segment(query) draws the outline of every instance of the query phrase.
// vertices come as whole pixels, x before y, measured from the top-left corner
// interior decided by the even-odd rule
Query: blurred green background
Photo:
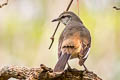
[[[10,0],[8,5],[0,9],[0,66],[11,65],[15,65],[31,67],[39,67],[40,64],[44,64],[49,67],[53,68],[57,61],[57,51],[58,39],[60,34],[64,28],[64,25],[61,24],[55,37],[55,41],[50,51],[48,48],[51,42],[50,38],[52,35],[57,23],[52,23],[51,20],[59,16],[59,14],[63,12],[66,8],[70,0]],[[89,70],[94,72],[100,76],[103,80],[120,80],[120,11],[115,10],[111,7],[116,6],[120,7],[120,0],[80,0],[79,3],[79,14],[78,13],[77,0],[74,0],[74,1],[70,9],[72,11],[79,15],[80,17],[86,26],[90,31],[92,36],[92,44],[90,54],[88,58],[85,63]],[[75,68],[80,69],[84,69],[78,65],[78,60],[70,60],[70,65]],[[6,2],[5,1],[5,0],[1,0],[0,3]]]

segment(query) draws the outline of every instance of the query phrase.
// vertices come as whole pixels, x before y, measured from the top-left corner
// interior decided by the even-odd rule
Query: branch
[[[113,8],[117,10],[120,10],[120,8],[119,8],[115,6]]]
[[[6,2],[0,5],[0,9],[1,8],[4,6],[8,4],[8,0]]]
[[[58,22],[57,26],[51,38],[50,38],[52,41],[49,47],[49,50],[51,48],[54,41],[54,37],[57,30],[60,24],[60,22]],[[74,0],[71,0],[67,8],[66,7],[66,11],[68,11],[73,1]]]
[[[41,64],[40,67],[41,68],[32,68],[30,69],[25,67],[13,66],[6,66],[1,69],[0,70],[0,80],[7,80],[12,77],[17,79],[24,80],[22,79],[26,80],[24,79],[29,80],[102,80],[102,79],[98,77],[95,73],[91,72],[88,72],[75,69],[67,70],[66,70],[62,73],[61,74],[57,74],[53,73],[53,70],[52,69],[45,66],[46,65]]]

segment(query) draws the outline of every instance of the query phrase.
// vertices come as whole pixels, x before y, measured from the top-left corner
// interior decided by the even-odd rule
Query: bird
[[[58,61],[55,66],[53,71],[56,72],[63,72],[66,65],[67,63],[68,67],[69,68],[71,69],[70,64],[69,66],[68,60],[76,58],[80,59],[79,60],[79,65],[84,67],[85,71],[89,71],[88,70],[84,63],[88,57],[90,48],[91,46],[91,36],[89,31],[84,25],[82,21],[74,12],[70,11],[66,11],[62,13],[61,13],[59,17],[55,19],[52,20],[52,22],[54,22],[58,21],[64,24],[65,26],[65,27],[61,34],[59,38],[58,49]]]

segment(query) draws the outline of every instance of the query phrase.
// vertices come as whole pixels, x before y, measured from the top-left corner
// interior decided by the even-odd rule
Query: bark
[[[13,78],[15,78],[21,80],[102,80],[101,78],[96,75],[96,74],[92,72],[88,72],[80,70],[74,69],[68,69],[64,71],[64,72],[60,74],[54,73],[52,69],[45,66],[46,65],[41,64],[39,68],[29,68],[25,67],[13,66],[6,66],[0,69],[0,80],[7,80],[12,77]]]

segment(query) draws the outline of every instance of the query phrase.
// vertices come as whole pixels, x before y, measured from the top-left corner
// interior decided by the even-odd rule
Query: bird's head
[[[52,22],[59,21],[66,25],[70,23],[72,21],[78,21],[82,23],[82,22],[78,16],[74,13],[70,11],[66,11],[66,12],[61,13],[59,17],[53,20],[52,21]]]

